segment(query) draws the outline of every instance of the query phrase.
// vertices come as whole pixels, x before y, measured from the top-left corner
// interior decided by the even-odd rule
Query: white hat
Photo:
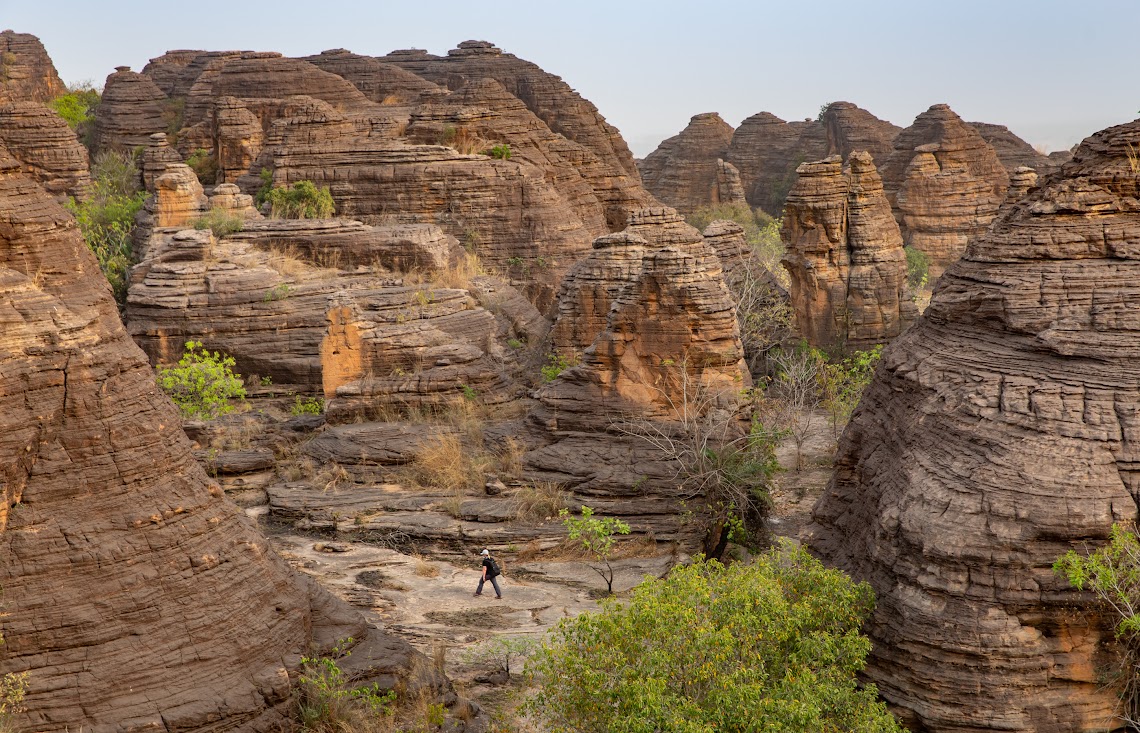
[[[490,554],[488,549],[483,549],[481,553],[481,555],[485,556],[489,556]]]

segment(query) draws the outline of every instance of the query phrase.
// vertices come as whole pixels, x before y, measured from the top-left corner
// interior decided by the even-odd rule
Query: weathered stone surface
[[[893,152],[893,142],[902,129],[849,102],[839,101],[828,104],[821,114],[821,121],[825,128],[828,142],[828,155],[837,155],[846,160],[853,152],[864,151],[870,154],[875,165],[882,166]]]
[[[170,109],[166,95],[146,76],[132,71],[123,65],[107,77],[100,102],[95,113],[93,148],[97,150],[119,150],[129,152],[135,148],[149,146],[152,134],[166,132],[170,123]]]
[[[788,196],[781,235],[787,249],[783,262],[791,277],[790,298],[799,332],[813,347],[862,349],[887,342],[900,334],[918,315],[907,282],[906,259],[899,230],[883,192],[882,184],[869,153],[852,153],[846,171],[838,155],[797,168],[799,179]]]
[[[627,230],[595,239],[591,254],[572,268],[562,283],[557,300],[558,312],[551,331],[552,346],[555,351],[568,357],[589,347],[606,326],[606,320],[613,302],[622,291],[640,277],[647,241],[640,235]]]
[[[0,35],[0,105],[12,102],[34,101],[46,104],[67,90],[40,40],[34,35],[5,30]]]
[[[152,134],[148,140],[147,146],[143,149],[140,159],[140,164],[143,186],[147,192],[154,193],[156,179],[165,173],[168,164],[183,162],[182,157],[169,145],[166,133],[161,132]]]
[[[701,207],[723,203],[735,203],[729,190],[722,193],[720,183],[723,165],[735,129],[714,112],[695,115],[681,133],[664,141],[639,164],[642,179],[647,189],[662,202],[677,209],[684,214],[689,214]]]
[[[716,195],[717,203],[736,205],[747,204],[740,173],[736,167],[724,160],[717,159],[717,172]]]
[[[253,207],[253,197],[247,194],[242,193],[235,184],[222,183],[214,187],[209,197],[208,209],[213,210],[221,210],[248,222],[242,226],[251,226],[247,220],[260,220],[264,217]]]
[[[25,173],[38,182],[50,193],[62,200],[69,196],[82,198],[90,181],[88,153],[69,126],[54,112],[42,104],[28,101],[12,103],[0,106],[0,143],[6,147],[11,155],[21,162]]]
[[[784,200],[795,181],[795,170],[801,163],[826,157],[829,148],[825,127],[817,121],[786,122],[766,111],[746,118],[734,132],[726,159],[738,169],[748,202],[774,216],[780,216]]]
[[[147,76],[170,98],[184,97],[188,96],[192,87],[202,73],[212,66],[214,60],[236,58],[255,55],[252,51],[223,51],[211,52],[199,50],[171,50],[159,57],[150,60],[141,73]]]
[[[147,210],[153,217],[153,226],[159,228],[177,228],[188,227],[208,209],[208,200],[198,179],[194,172],[188,165],[181,163],[172,163],[167,165],[163,174],[154,179],[155,196],[147,202]]]
[[[1024,166],[1033,169],[1039,174],[1045,174],[1055,169],[1060,163],[1038,152],[1028,143],[1013,133],[1004,125],[976,122],[967,123],[978,131],[982,138],[993,147],[996,154],[1008,173],[1012,176],[1017,168]]]
[[[1101,611],[1051,571],[1052,562],[1070,548],[1082,553],[1106,541],[1112,523],[1136,521],[1139,492],[1135,440],[1140,397],[1137,280],[1140,275],[1140,181],[1128,160],[1129,146],[1140,145],[1140,121],[1098,132],[1083,143],[1073,159],[1007,211],[945,273],[922,319],[887,348],[874,380],[841,440],[834,481],[815,508],[810,545],[827,561],[874,586],[878,602],[868,630],[875,645],[866,674],[917,729],[933,731],[1096,731],[1117,728],[1115,691],[1101,676],[1102,664],[1111,662],[1112,632]]]
[[[1036,185],[1039,177],[1037,172],[1032,168],[1024,166],[1015,169],[1011,174],[1011,181],[1003,206],[1009,206],[1017,202],[1026,195],[1029,190]]]
[[[123,330],[110,291],[71,217],[37,184],[20,173],[20,165],[0,148],[0,308],[5,323],[0,342],[0,393],[6,405],[0,423],[0,583],[4,587],[5,644],[0,673],[30,671],[26,712],[16,717],[17,728],[36,731],[98,730],[262,731],[285,723],[289,702],[289,674],[312,647],[327,649],[340,637],[367,633],[363,619],[287,568],[243,514],[197,466],[172,404],[157,388],[148,362]]]
[[[384,62],[372,57],[355,54],[343,49],[325,50],[319,54],[302,58],[325,71],[338,75],[356,86],[369,100],[381,104],[398,104],[409,105],[417,102],[421,93],[440,90],[437,85],[394,64]]]
[[[993,149],[972,126],[964,122],[946,105],[940,103],[919,115],[912,126],[900,133],[894,142],[895,150],[881,169],[884,188],[898,219],[905,244],[925,252],[930,257],[930,276],[933,280],[962,255],[969,241],[983,234],[995,217],[1009,185],[1009,176]]]

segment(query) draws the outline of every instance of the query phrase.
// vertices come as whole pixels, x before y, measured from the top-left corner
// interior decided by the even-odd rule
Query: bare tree
[[[774,352],[771,357],[776,369],[776,375],[769,391],[779,407],[779,424],[788,431],[796,447],[796,470],[803,470],[803,446],[811,432],[816,417],[815,413],[820,404],[819,378],[825,362],[817,352],[805,346],[791,349],[781,349]]]

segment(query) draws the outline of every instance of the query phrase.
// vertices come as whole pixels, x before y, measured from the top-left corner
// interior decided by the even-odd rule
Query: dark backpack
[[[501,570],[499,565],[496,560],[492,557],[488,557],[489,562],[490,566],[488,570],[488,578],[495,577],[501,575]]]

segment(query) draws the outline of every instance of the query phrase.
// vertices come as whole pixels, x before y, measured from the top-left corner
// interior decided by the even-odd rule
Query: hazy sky
[[[191,2],[116,0],[0,0],[0,27],[39,35],[65,81],[102,80],[119,64],[140,70],[147,60],[175,48],[275,50],[294,57],[339,47],[377,56],[394,49],[416,47],[441,55],[465,39],[487,40],[558,75],[595,104],[641,156],[684,127],[693,114],[716,110],[733,126],[751,114],[767,110],[787,120],[814,117],[826,102],[847,99],[902,127],[933,103],[946,102],[965,119],[1004,124],[1030,142],[1054,150],[1068,147],[1097,130],[1134,119],[1140,109],[1140,0],[949,0],[937,3],[920,0],[653,1],[489,2],[434,0],[427,2],[345,2],[338,0],[195,0]]]

